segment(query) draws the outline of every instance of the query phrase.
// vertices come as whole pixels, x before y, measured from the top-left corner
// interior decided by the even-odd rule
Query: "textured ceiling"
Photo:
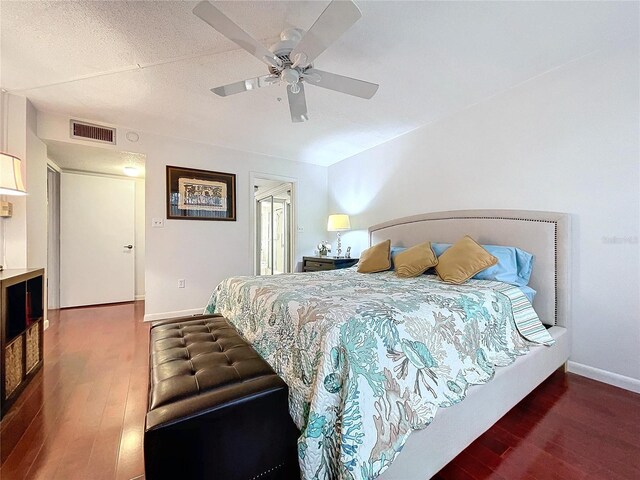
[[[124,176],[123,168],[126,166],[135,166],[139,172],[138,178],[144,178],[145,172],[145,156],[137,153],[123,152],[102,148],[89,146],[73,143],[69,143],[52,140],[46,140],[48,157],[56,163],[62,170],[69,171],[75,171]]]
[[[369,101],[310,86],[306,89],[310,120],[301,124],[291,124],[284,87],[274,86],[221,99],[210,92],[210,88],[266,73],[266,67],[190,13],[194,2],[98,2],[0,2],[1,52],[0,86],[12,92],[28,96],[38,109],[131,127],[135,129],[318,164],[329,165],[443,117],[597,49],[638,40],[638,2],[358,2],[364,17],[314,62],[317,68],[381,84],[378,93]],[[309,28],[328,2],[216,2],[220,9],[256,38],[269,46],[286,27]]]

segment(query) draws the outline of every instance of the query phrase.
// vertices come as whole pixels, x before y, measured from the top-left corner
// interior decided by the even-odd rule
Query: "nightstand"
[[[303,259],[303,272],[323,271],[328,270],[341,269],[350,267],[358,263],[359,258],[336,258],[328,256],[326,257],[309,257],[305,256]]]

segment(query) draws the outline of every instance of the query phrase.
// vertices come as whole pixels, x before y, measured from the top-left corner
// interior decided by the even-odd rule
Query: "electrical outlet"
[[[178,288],[185,288],[186,284],[185,279],[179,279],[178,282]]]
[[[304,231],[304,226],[298,226],[297,228],[297,232],[299,233],[303,233]]]
[[[153,218],[152,221],[152,227],[156,228],[160,228],[164,227],[164,219],[162,218]]]

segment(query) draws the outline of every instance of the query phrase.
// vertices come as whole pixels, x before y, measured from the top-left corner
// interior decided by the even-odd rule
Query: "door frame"
[[[57,165],[48,159],[47,166],[47,257],[46,296],[47,310],[60,309],[60,193],[61,171]],[[45,320],[45,328],[48,328],[48,320]],[[52,176],[53,178],[53,188],[52,189]]]
[[[269,198],[271,199],[271,216],[272,220],[271,225],[271,247],[270,257],[272,261],[271,270],[273,275],[273,268],[274,254],[273,243],[274,203],[282,203],[284,207],[286,219],[286,226],[289,231],[285,232],[288,237],[286,241],[287,249],[285,262],[288,266],[289,273],[293,272],[292,231],[293,228],[292,223],[292,182],[283,182],[277,186],[267,190],[258,195],[254,195],[254,206],[263,201]],[[260,266],[260,260],[257,249],[260,244],[261,232],[262,225],[261,220],[261,215],[256,215],[255,220],[256,261],[255,272],[261,271]],[[278,196],[285,192],[289,197],[288,202]]]
[[[249,174],[250,180],[249,197],[250,195],[249,204],[250,234],[249,257],[252,262],[252,267],[253,275],[258,275],[257,266],[257,253],[256,249],[257,243],[256,214],[256,202],[254,189],[255,179],[273,180],[291,184],[291,255],[289,260],[291,272],[295,272],[296,262],[297,212],[297,178],[251,171]]]

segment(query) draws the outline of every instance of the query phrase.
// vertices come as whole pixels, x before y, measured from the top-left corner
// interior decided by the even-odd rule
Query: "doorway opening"
[[[140,154],[46,139],[50,170],[48,179],[49,197],[49,279],[48,302],[50,308],[63,308],[125,302],[144,299],[145,205],[144,155]]]
[[[254,178],[254,214],[255,252],[255,275],[274,275],[286,273],[291,273],[294,269],[294,182],[262,178]]]

